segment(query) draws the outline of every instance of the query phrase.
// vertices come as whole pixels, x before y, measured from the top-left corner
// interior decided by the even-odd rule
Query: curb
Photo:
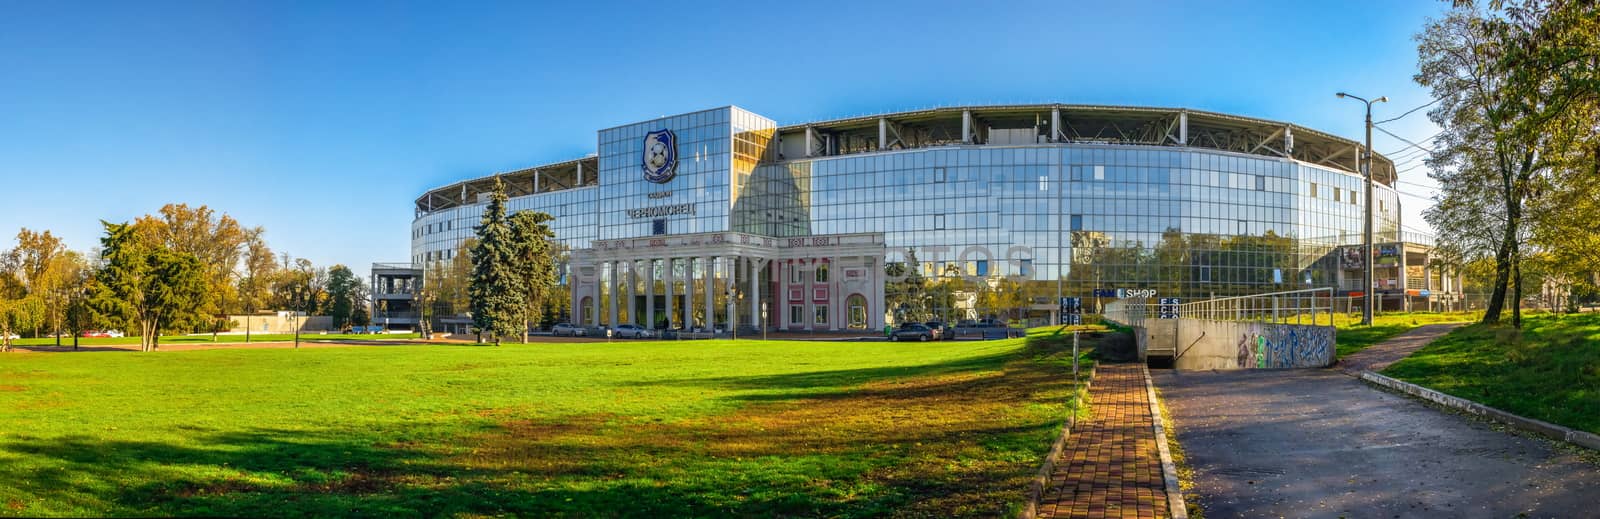
[[[1399,380],[1369,371],[1362,371],[1358,377],[1364,382],[1393,390],[1443,406],[1500,422],[1518,429],[1542,435],[1552,439],[1595,450],[1600,451],[1600,436],[1539,420],[1524,417],[1462,398],[1450,395],[1415,384]]]
[[[1188,519],[1186,506],[1178,480],[1176,467],[1168,447],[1168,441],[1157,398],[1147,365],[1142,365],[1141,369],[1148,396],[1150,409],[1153,419],[1157,445],[1163,472],[1170,517],[1174,519]]]
[[[1055,467],[1055,459],[1062,454],[1071,431],[1076,425],[1077,412],[1075,408],[1069,415],[1061,433],[1053,444],[1042,465],[1030,485],[1027,502],[1018,516],[1019,519],[1035,519],[1042,495],[1046,486]],[[1095,368],[1091,368],[1087,372],[1080,395],[1073,398],[1080,398],[1088,394],[1095,372]]]

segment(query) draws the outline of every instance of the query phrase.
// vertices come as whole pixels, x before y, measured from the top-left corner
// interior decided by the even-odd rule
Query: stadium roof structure
[[[1124,106],[1057,104],[1018,104],[1012,105],[955,106],[861,116],[781,126],[777,131],[775,160],[795,160],[943,146],[1037,145],[1043,143],[1080,143],[1201,148],[1290,159],[1360,175],[1361,143],[1291,123],[1191,109]],[[428,191],[415,201],[418,214],[479,202],[492,188],[496,176],[506,183],[510,197],[598,185],[598,160],[593,156],[536,166],[459,182]],[[1374,152],[1372,168],[1374,181],[1392,187],[1397,177],[1393,161]]]

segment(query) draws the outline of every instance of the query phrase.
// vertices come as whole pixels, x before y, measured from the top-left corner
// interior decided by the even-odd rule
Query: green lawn
[[[625,516],[1014,516],[1030,481],[1065,417],[1073,392],[1064,337],[1037,330],[1031,338],[989,342],[877,343],[722,341],[281,349],[225,349],[177,352],[11,353],[0,358],[0,515],[440,516],[444,515]]]
[[[206,344],[215,342],[220,343],[243,343],[246,337],[242,334],[229,335],[219,334],[214,341],[212,335],[182,335],[162,336],[159,344]],[[416,333],[398,334],[321,334],[313,332],[300,334],[301,340],[402,339],[414,339],[418,337]],[[83,346],[127,345],[139,345],[139,337],[128,336],[113,338],[79,338],[79,344]],[[16,346],[53,346],[57,343],[54,337],[13,339],[12,344]],[[295,338],[293,334],[251,334],[250,342],[266,342],[291,341]],[[61,337],[61,345],[69,348],[72,344],[72,337]]]
[[[1473,325],[1456,330],[1386,369],[1383,374],[1514,413],[1600,434],[1600,313],[1571,315],[1540,314],[1524,316],[1524,330],[1520,333],[1506,325]]]
[[[1428,324],[1460,322],[1472,322],[1482,316],[1478,313],[1459,312],[1443,313],[1415,312],[1411,313],[1381,313],[1374,316],[1374,324],[1370,326],[1360,325],[1361,315],[1336,314],[1334,320],[1337,330],[1336,336],[1337,356],[1342,357],[1355,353],[1373,345],[1420,326]]]

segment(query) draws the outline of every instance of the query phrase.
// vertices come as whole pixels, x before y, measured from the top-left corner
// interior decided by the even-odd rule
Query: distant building
[[[1329,286],[1342,298],[1366,293],[1358,280],[1364,260],[1378,266],[1374,291],[1389,309],[1451,301],[1459,291],[1452,275],[1430,262],[1431,239],[1403,231],[1395,165],[1383,156],[1374,157],[1375,200],[1365,200],[1358,142],[1289,123],[1187,109],[1042,104],[942,108],[780,126],[768,118],[730,106],[602,129],[594,155],[455,183],[428,191],[415,200],[411,263],[420,267],[453,260],[460,242],[471,236],[498,176],[509,192],[509,211],[539,210],[554,215],[556,237],[572,254],[564,272],[576,324],[743,327],[795,330],[879,329],[896,314],[885,298],[886,264],[907,262],[913,248],[921,274],[961,277],[973,286],[1001,275],[1017,279],[1028,303],[1018,313],[1040,321],[1054,317],[1057,296],[1093,297],[1109,288],[1150,289],[1160,297],[1199,299]],[[1376,203],[1374,257],[1362,260],[1363,203]],[[970,317],[971,302],[946,311],[945,320]]]
[[[229,334],[243,334],[248,329],[251,334],[293,334],[297,328],[302,332],[323,332],[332,330],[332,318],[328,316],[307,316],[304,312],[292,311],[265,311],[252,314],[243,314],[231,315],[227,317],[231,324]]]
[[[371,285],[370,290],[372,305],[370,313],[373,325],[396,330],[416,330],[420,319],[420,310],[416,297],[422,287],[423,270],[409,263],[374,263],[371,268]]]

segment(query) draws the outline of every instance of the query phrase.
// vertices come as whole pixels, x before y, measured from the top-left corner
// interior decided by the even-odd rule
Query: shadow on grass
[[[785,398],[753,396],[737,412],[664,422],[600,413],[557,418],[511,409],[488,413],[473,425],[494,423],[487,433],[461,426],[445,439],[403,441],[405,424],[383,431],[249,429],[241,432],[180,427],[181,442],[132,441],[93,436],[56,438],[12,437],[0,440],[0,456],[16,462],[0,466],[0,497],[16,496],[11,513],[38,515],[394,516],[496,515],[567,516],[845,516],[904,515],[945,517],[1015,515],[1033,474],[1064,419],[1072,378],[1063,375],[1061,350],[1037,344],[1019,351],[910,367],[828,371],[764,377],[726,377],[675,382],[766,390],[814,390]]]

